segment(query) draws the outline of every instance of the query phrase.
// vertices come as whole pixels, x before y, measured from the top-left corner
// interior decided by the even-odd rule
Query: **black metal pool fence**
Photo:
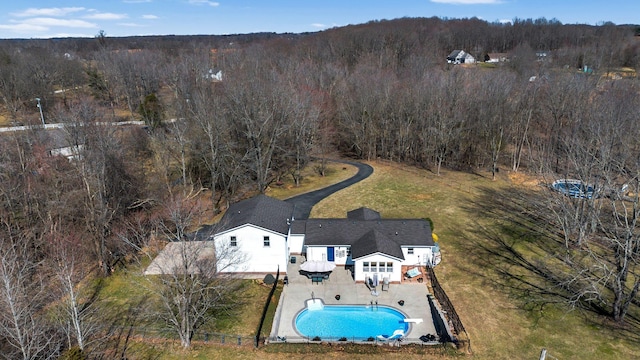
[[[257,329],[256,334],[254,338],[254,345],[257,349],[265,337],[262,336],[262,330],[265,320],[267,313],[269,307],[275,291],[277,287],[280,274],[279,269],[279,265],[278,267],[276,277],[265,303],[258,328]]]
[[[430,280],[434,295],[440,306],[445,312],[455,331],[456,335],[454,339],[451,339],[459,349],[464,349],[468,352],[471,352],[471,342],[467,333],[452,303],[444,290],[441,286],[432,267],[425,267]]]

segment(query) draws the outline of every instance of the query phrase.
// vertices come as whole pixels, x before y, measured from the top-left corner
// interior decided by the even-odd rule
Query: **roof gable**
[[[359,258],[376,253],[382,253],[404,260],[404,258],[401,247],[394,241],[384,234],[379,231],[374,229],[367,232],[353,243],[352,248],[352,255],[353,259]]]
[[[362,207],[357,209],[347,212],[347,219],[356,220],[377,220],[381,219],[380,213],[367,207]]]
[[[448,58],[456,58],[461,51],[462,50],[453,50],[448,56]]]

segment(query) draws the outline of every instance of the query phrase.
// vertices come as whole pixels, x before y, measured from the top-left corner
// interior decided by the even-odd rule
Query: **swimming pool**
[[[389,336],[393,334],[395,330],[403,330],[406,334],[409,324],[404,322],[406,316],[399,311],[387,306],[357,306],[328,305],[315,309],[306,308],[299,313],[295,320],[295,327],[301,335],[313,338],[317,336],[324,340],[331,339],[337,340],[344,337],[350,340],[365,340],[371,337],[375,338],[379,335]]]
[[[595,190],[593,186],[586,184],[579,180],[571,179],[561,179],[553,182],[552,187],[557,191],[567,196],[574,198],[584,198],[591,199],[595,194]]]

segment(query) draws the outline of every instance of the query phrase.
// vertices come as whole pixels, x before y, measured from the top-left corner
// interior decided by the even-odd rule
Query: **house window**
[[[368,272],[370,271],[370,267],[369,262],[363,262],[363,272]]]
[[[391,262],[387,262],[386,265],[386,271],[389,272],[393,272],[393,263]]]
[[[263,246],[266,247],[270,247],[270,240],[269,236],[264,236],[263,239]]]
[[[351,249],[349,246],[347,249],[347,257],[351,257]]]
[[[414,248],[408,248],[408,254],[414,254]]]
[[[237,245],[237,240],[236,236],[231,236],[230,239],[230,246],[232,247],[236,247]]]
[[[371,262],[371,270],[369,271],[373,272],[377,272],[377,262]]]

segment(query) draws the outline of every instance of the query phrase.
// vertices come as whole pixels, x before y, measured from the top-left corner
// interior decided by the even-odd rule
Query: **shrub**
[[[434,230],[434,224],[432,220],[432,219],[427,217],[428,218],[424,218],[424,220],[428,221],[426,222],[429,222],[432,233]]]

